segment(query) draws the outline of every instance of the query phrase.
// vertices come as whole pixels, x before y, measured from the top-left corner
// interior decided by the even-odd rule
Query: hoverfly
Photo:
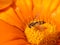
[[[40,15],[36,15],[32,22],[29,24],[29,28],[32,28],[30,27],[34,26],[38,24],[41,25],[45,23],[45,21],[35,21],[35,19],[39,17],[36,17]]]
[[[37,22],[32,22],[29,24],[29,28],[31,28],[31,27],[36,25],[37,24],[41,25],[45,23],[44,21],[35,21]]]

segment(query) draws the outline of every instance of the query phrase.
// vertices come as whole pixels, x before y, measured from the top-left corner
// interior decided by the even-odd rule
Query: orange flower
[[[52,26],[56,28],[54,28],[56,32],[57,29],[57,33],[60,33],[60,14],[59,16],[60,12],[60,0],[0,0],[0,45],[30,45],[28,44],[34,45],[30,43],[28,39],[27,41],[27,37],[26,39],[27,36],[24,31],[27,29],[29,29],[30,30],[29,26],[28,28],[25,26],[27,26],[31,23],[29,22],[38,21],[38,20],[41,21],[47,22],[46,23],[45,27],[46,25],[50,25],[50,24],[55,26]],[[48,35],[48,33],[51,31],[46,31]],[[48,26],[47,29],[48,30],[50,30]],[[45,37],[44,40],[45,40],[46,37],[45,38],[46,35],[42,37]],[[43,29],[43,32],[41,32],[42,35],[44,31]],[[34,29],[31,28],[32,31]],[[39,26],[39,24],[36,25]],[[35,29],[35,26],[34,27]]]

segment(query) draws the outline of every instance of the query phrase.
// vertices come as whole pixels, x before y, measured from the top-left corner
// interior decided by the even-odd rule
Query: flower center
[[[55,28],[56,27],[52,25],[43,21],[36,21],[31,23],[26,27],[25,32],[25,34],[28,41],[29,42],[33,44],[39,45],[42,40],[49,35],[54,34],[56,32]]]

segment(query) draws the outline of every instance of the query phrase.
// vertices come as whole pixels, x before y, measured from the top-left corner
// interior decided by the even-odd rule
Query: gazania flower
[[[60,45],[60,0],[0,0],[0,45]]]

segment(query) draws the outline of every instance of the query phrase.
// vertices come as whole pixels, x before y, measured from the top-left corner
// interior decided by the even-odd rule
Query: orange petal
[[[11,5],[13,1],[14,0],[0,0],[0,10],[1,10]]]

